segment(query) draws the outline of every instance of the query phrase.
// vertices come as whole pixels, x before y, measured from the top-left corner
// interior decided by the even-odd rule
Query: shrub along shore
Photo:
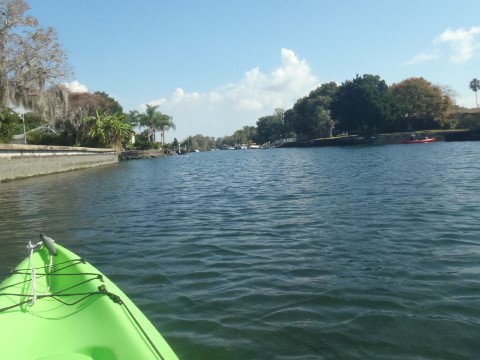
[[[280,147],[319,147],[332,146],[355,145],[360,145],[375,144],[379,145],[392,144],[398,144],[407,139],[413,134],[417,138],[434,137],[439,141],[444,141],[448,142],[453,141],[476,141],[480,140],[480,129],[471,130],[469,129],[460,129],[458,130],[437,130],[410,132],[406,132],[370,135],[350,135],[316,139],[305,141],[301,141],[286,143],[279,146]]]

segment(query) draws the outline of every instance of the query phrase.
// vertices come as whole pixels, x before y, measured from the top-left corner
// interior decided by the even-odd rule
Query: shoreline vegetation
[[[417,138],[421,139],[425,137],[435,137],[439,141],[451,142],[452,141],[480,141],[480,129],[454,129],[452,130],[427,130],[412,132],[391,133],[371,135],[349,135],[315,139],[306,141],[301,141],[283,144],[278,147],[318,147],[333,146],[356,145],[376,145],[399,144],[408,139],[412,134]]]
[[[1,170],[0,182],[3,182],[85,168],[110,164],[125,160],[156,158],[179,154],[184,155],[190,152],[200,152],[194,149],[178,151],[167,149],[136,150],[132,149],[117,152],[113,149],[88,148],[72,147],[11,144],[9,145],[0,145],[0,166]],[[480,141],[480,128],[475,129],[430,130],[369,135],[345,135],[301,141],[292,141],[268,147],[252,146],[251,149],[274,148],[295,148],[318,147],[376,145],[400,144],[412,136],[418,139],[430,138],[434,137],[438,141],[444,142],[463,141]],[[87,153],[95,156],[85,156]],[[231,150],[234,147],[226,147]],[[103,159],[106,155],[109,158]]]
[[[400,144],[411,137],[412,135],[419,139],[427,137],[435,137],[437,141],[443,142],[466,141],[480,141],[480,129],[454,129],[452,130],[427,130],[412,132],[391,133],[371,135],[342,135],[333,137],[313,139],[311,140],[286,142],[275,146],[269,146],[264,148],[293,148],[316,147],[343,146],[364,145],[377,145]],[[160,150],[124,150],[119,155],[119,160],[130,160],[162,157],[179,154],[172,150],[168,151]],[[181,152],[184,154],[188,152],[196,152],[193,150]],[[252,149],[262,149],[262,147],[252,147]]]

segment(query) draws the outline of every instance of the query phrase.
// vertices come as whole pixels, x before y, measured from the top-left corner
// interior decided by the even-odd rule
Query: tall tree
[[[127,118],[132,127],[140,125],[140,120],[141,114],[136,110],[132,110],[127,114]]]
[[[123,113],[123,109],[121,105],[114,98],[110,97],[107,93],[98,91],[97,91],[93,94],[99,98],[99,107],[96,109],[99,111],[109,115],[112,115],[116,113],[121,114]]]
[[[291,134],[295,133],[295,129],[294,131],[296,120],[297,120],[297,116],[293,108],[285,111],[284,116],[284,123],[286,130],[289,134]]]
[[[146,104],[146,109],[144,114],[139,114],[138,119],[141,126],[147,127],[148,132],[149,136],[149,141],[154,142],[156,141],[156,135],[155,137],[156,130],[159,120],[160,114],[157,109],[158,109],[158,105],[156,106]]]
[[[359,133],[374,133],[381,131],[388,130],[396,117],[393,99],[388,85],[377,75],[366,74],[361,77],[357,75],[355,79],[344,82],[339,88],[334,100],[331,105],[332,117],[338,121],[338,125],[340,129]]]
[[[253,126],[243,126],[243,128],[235,131],[233,135],[232,135],[234,143],[237,144],[246,144],[253,141],[257,142],[257,129]]]
[[[162,131],[162,144],[164,144],[164,132],[171,128],[175,128],[175,124],[173,122],[171,117],[167,115],[161,113],[158,109],[158,105],[153,106],[147,104],[145,113],[139,114],[132,113],[128,116],[132,119],[138,119],[140,125],[147,127],[149,134],[149,139],[152,143],[156,141],[156,131],[158,130]]]
[[[393,84],[391,88],[394,100],[399,108],[401,121],[400,130],[423,130],[441,127],[446,117],[446,113],[452,101],[449,95],[444,93],[440,87],[433,85],[423,78],[409,78],[397,84]]]
[[[257,122],[257,132],[256,137],[259,142],[262,143],[272,142],[276,140],[284,137],[286,130],[283,120],[284,114],[285,111],[281,108],[276,108],[273,115],[261,117]]]
[[[309,138],[324,137],[331,137],[334,123],[330,115],[330,106],[338,89],[338,87],[335,82],[331,82],[323,84],[319,87],[311,92],[308,96],[300,99],[296,102],[293,108],[294,114],[287,113],[285,117],[285,122],[288,128],[290,128],[296,133]]]
[[[49,91],[50,87],[54,87],[71,74],[71,70],[67,63],[67,56],[59,44],[56,30],[52,28],[45,29],[40,27],[37,19],[25,13],[30,9],[25,0],[0,0],[0,110],[5,109],[10,103],[41,114],[53,121],[55,117],[56,101],[66,102],[66,89],[57,86],[57,91]]]
[[[474,78],[469,84],[470,89],[475,92],[476,102],[477,109],[479,107],[478,102],[478,100],[477,93],[480,88],[480,80],[479,80],[476,78]]]
[[[101,98],[95,95],[88,92],[81,93],[68,93],[68,110],[66,114],[62,119],[62,121],[71,123],[75,128],[81,127],[84,118],[90,116],[96,116],[97,111],[102,113],[100,104]],[[62,124],[63,125],[57,127],[62,127],[66,125]]]
[[[171,116],[165,114],[161,114],[158,126],[158,128],[161,132],[161,139],[162,145],[165,145],[165,132],[171,129],[175,130],[177,128],[176,127]]]

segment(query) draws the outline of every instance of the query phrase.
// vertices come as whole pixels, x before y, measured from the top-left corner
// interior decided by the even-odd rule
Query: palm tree
[[[176,127],[172,119],[172,117],[164,114],[162,114],[161,120],[159,126],[159,128],[162,132],[162,145],[165,145],[165,132],[171,129],[175,130],[177,128]]]
[[[137,119],[139,120],[139,124],[148,128],[149,136],[149,141],[156,142],[156,132],[158,128],[162,133],[162,145],[166,144],[165,143],[165,132],[169,130],[170,128],[175,129],[175,125],[173,122],[171,117],[158,111],[158,105],[148,105],[144,114],[138,114],[131,113],[129,118]]]
[[[154,106],[147,104],[147,107],[145,113],[139,115],[139,121],[140,125],[147,127],[149,132],[149,139],[152,143],[156,141],[156,130],[160,123],[162,115],[158,110],[158,105]]]
[[[475,78],[470,82],[469,86],[471,90],[475,92],[476,96],[476,104],[477,108],[479,107],[478,104],[477,92],[480,88],[480,80],[479,80]]]

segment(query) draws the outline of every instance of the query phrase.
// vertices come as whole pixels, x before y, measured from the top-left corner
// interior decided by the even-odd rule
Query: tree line
[[[370,134],[445,128],[454,127],[449,118],[449,112],[454,106],[454,99],[451,90],[433,84],[423,78],[410,78],[390,86],[377,75],[365,74],[346,81],[339,85],[334,82],[325,83],[311,92],[306,96],[297,100],[291,110],[275,109],[273,114],[259,118],[256,124],[254,140],[258,143],[271,142],[282,138],[295,137],[301,140],[330,137],[341,134]]]
[[[133,111],[125,114],[119,103],[104,92],[86,93],[71,93],[60,83],[74,73],[67,63],[67,56],[59,44],[55,28],[41,28],[36,19],[26,14],[29,8],[24,0],[0,0],[0,141],[9,142],[13,135],[44,125],[48,130],[29,134],[29,143],[66,145],[126,147],[130,144],[134,128],[139,127],[142,131],[136,137],[136,146],[140,148],[157,148],[165,145],[165,132],[175,127],[172,117],[158,111],[158,106],[147,105],[144,113]],[[375,134],[381,132],[414,131],[429,129],[450,128],[456,125],[448,114],[455,107],[453,92],[446,87],[435,85],[423,78],[410,78],[389,86],[379,75],[365,74],[339,84],[332,82],[323,84],[303,98],[298,99],[291,109],[275,109],[273,114],[264,116],[258,119],[255,126],[244,126],[232,134],[217,139],[199,134],[179,141],[175,139],[170,146],[204,150],[216,148],[223,144],[245,144],[253,142],[261,144],[292,137],[303,140],[346,134]],[[469,85],[476,94],[480,86],[480,81],[474,78]],[[19,107],[29,111],[22,116],[15,112]],[[157,131],[161,133],[160,143],[156,137]]]
[[[459,107],[455,103],[453,91],[447,87],[436,85],[421,77],[412,77],[389,86],[379,75],[365,74],[339,84],[334,82],[324,83],[304,97],[298,99],[291,109],[276,108],[273,114],[260,117],[254,126],[245,126],[231,135],[216,140],[216,144],[230,144],[255,142],[261,144],[292,137],[300,141],[336,136],[344,134],[373,135],[379,133],[406,132],[441,129],[451,129],[464,122],[466,126],[472,125],[469,117],[458,116]],[[474,78],[469,84],[470,89],[476,93],[480,88],[480,81]],[[197,135],[197,140],[202,135]]]

